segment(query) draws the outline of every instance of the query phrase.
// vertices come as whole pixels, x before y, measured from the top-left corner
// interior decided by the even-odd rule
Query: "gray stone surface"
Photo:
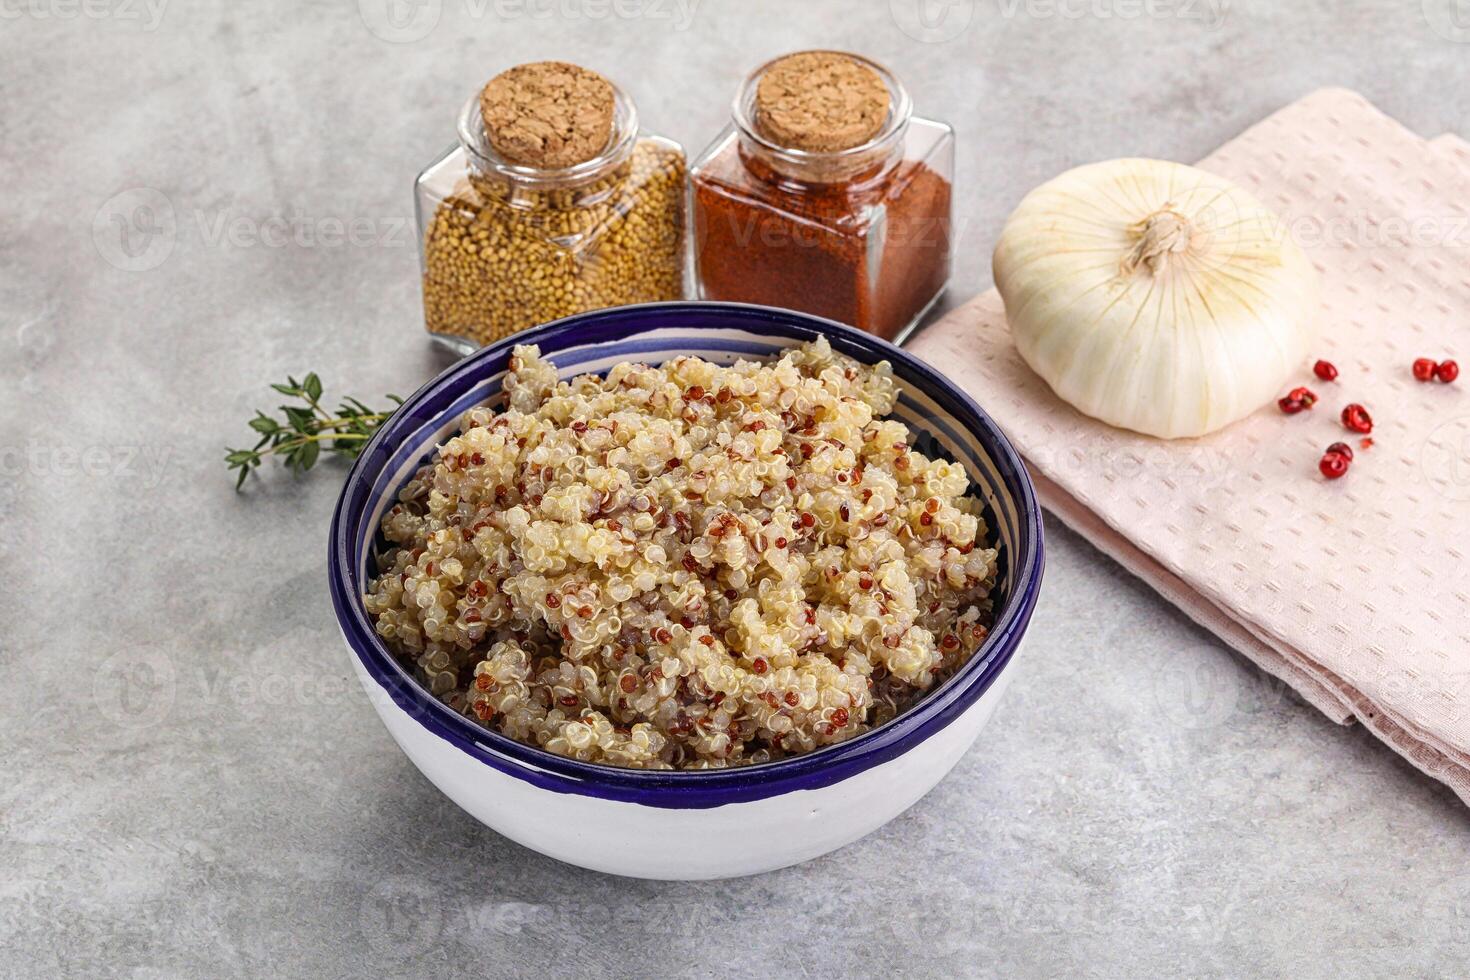
[[[924,111],[958,126],[962,247],[951,303],[987,287],[989,243],[1023,190],[1074,163],[1129,153],[1194,159],[1280,105],[1326,83],[1353,86],[1420,133],[1470,132],[1470,45],[1455,42],[1454,0],[1343,3],[1185,0],[975,0],[921,31],[913,1],[777,3],[424,0],[385,20],[386,0],[253,4],[152,0],[5,0],[0,5],[0,568],[0,975],[289,975],[705,975],[1289,976],[1463,974],[1470,951],[1470,822],[1461,804],[1359,730],[1335,727],[1231,653],[1054,521],[1045,598],[1009,697],[980,743],[934,793],[878,834],[819,862],[753,879],[711,884],[634,883],[560,866],[484,830],[433,789],[394,747],[352,681],[324,593],[325,527],[342,470],[329,464],[302,481],[271,471],[236,497],[218,457],[278,375],[317,369],[333,394],[411,390],[446,363],[421,336],[410,188],[416,170],[448,142],[457,107],[476,83],[514,60],[559,56],[603,69],[633,90],[648,125],[697,149],[722,125],[736,79],[759,60],[796,46],[849,46],[894,65]]]

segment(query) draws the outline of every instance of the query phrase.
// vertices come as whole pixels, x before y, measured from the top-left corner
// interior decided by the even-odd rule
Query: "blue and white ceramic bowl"
[[[829,321],[788,311],[732,304],[668,302],[598,311],[547,324],[479,351],[450,368],[411,397],[366,447],[345,484],[332,521],[329,566],[331,597],[361,683],[393,738],[421,771],[452,800],[493,829],[533,849],[569,863],[616,874],[665,879],[715,878],[753,873],[794,864],[834,850],[878,828],[916,802],[954,766],[991,716],[1005,688],[1037,600],[1043,569],[1042,522],[1033,489],[1015,450],[987,415],[933,367],[872,336]],[[463,410],[498,399],[512,344],[536,344],[564,377],[606,370],[624,359],[657,364],[682,353],[722,362],[765,357],[821,334],[836,350],[869,364],[888,359],[903,392],[896,415],[917,434],[916,449],[963,462],[985,503],[988,525],[999,538],[1000,581],[996,622],[985,644],[962,670],[907,713],[857,738],[802,756],[762,765],[714,771],[658,772],[622,769],[566,759],[487,730],[426,694],[377,638],[361,601],[380,518],[417,466],[454,431]]]

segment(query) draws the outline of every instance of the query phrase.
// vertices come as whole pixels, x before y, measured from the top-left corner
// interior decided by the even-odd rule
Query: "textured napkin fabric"
[[[1357,719],[1418,767],[1470,800],[1470,375],[1453,385],[1417,383],[1409,371],[1414,358],[1450,356],[1470,367],[1470,146],[1452,135],[1428,142],[1408,131],[1351,91],[1323,90],[1289,106],[1230,142],[1199,165],[1242,184],[1278,213],[1322,273],[1319,356],[1333,361],[1342,373],[1335,383],[1320,382],[1304,364],[1298,379],[1322,398],[1313,411],[1287,418],[1272,406],[1202,439],[1166,442],[1104,426],[1062,403],[1019,357],[1011,341],[999,296],[992,290],[918,335],[908,347],[944,370],[990,412],[1026,457],[1044,506],[1191,616],[1341,724]],[[1357,459],[1346,478],[1328,483],[1316,471],[1323,449],[1339,439],[1354,445]],[[1340,425],[1338,412],[1351,401],[1366,405],[1376,421],[1370,449]]]

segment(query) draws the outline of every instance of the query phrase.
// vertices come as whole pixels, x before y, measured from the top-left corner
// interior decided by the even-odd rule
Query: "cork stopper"
[[[891,105],[888,87],[875,71],[847,54],[829,51],[807,51],[789,55],[772,62],[760,79],[755,96],[754,119],[759,135],[783,147],[809,152],[838,152],[869,142],[883,127]]]
[[[596,157],[607,147],[613,128],[615,98],[613,86],[600,74],[573,64],[561,62],[538,62],[519,65],[502,72],[485,85],[480,97],[481,114],[487,139],[496,152],[512,163],[546,169],[563,169]]]

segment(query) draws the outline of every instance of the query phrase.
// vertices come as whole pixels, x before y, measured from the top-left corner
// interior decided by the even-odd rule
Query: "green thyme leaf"
[[[309,409],[290,406],[280,406],[292,428],[297,432],[310,435],[317,420],[315,414]]]
[[[299,472],[309,470],[318,462],[324,449],[328,454],[349,460],[357,458],[372,436],[404,401],[392,393],[386,396],[394,408],[375,410],[350,395],[342,399],[334,415],[321,405],[323,385],[316,372],[308,372],[301,381],[288,375],[285,383],[271,383],[270,388],[280,394],[300,400],[302,405],[279,405],[279,418],[258,410],[246,425],[260,437],[252,450],[226,448],[225,460],[230,471],[237,471],[236,490],[241,489],[252,470],[258,468],[267,456],[276,456],[289,469]]]

